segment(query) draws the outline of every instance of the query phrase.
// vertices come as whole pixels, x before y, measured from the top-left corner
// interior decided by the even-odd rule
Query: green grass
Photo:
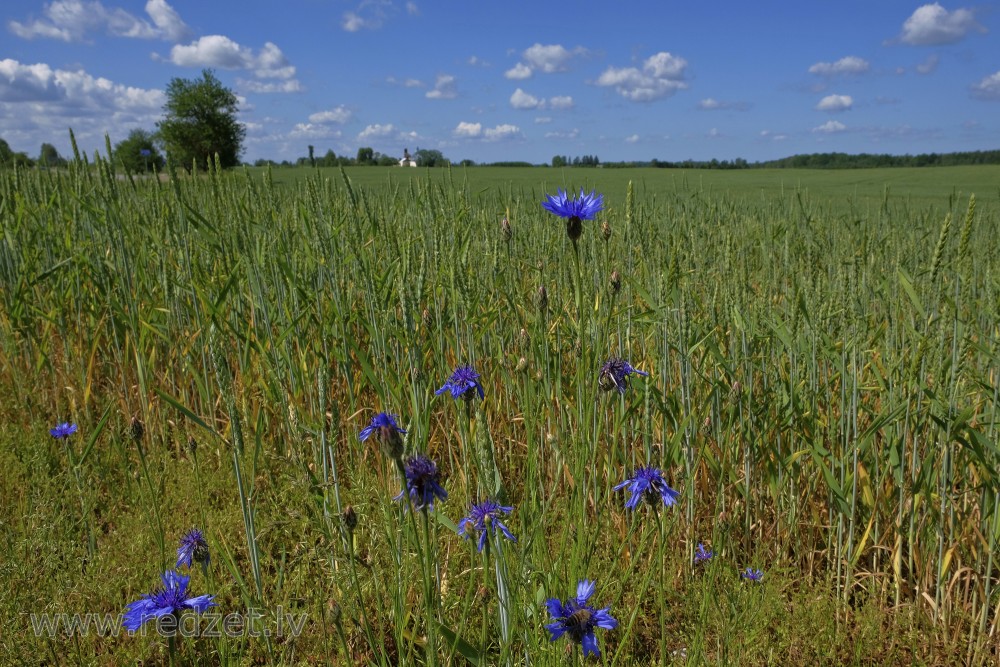
[[[191,572],[193,593],[213,593],[225,614],[253,608],[307,614],[301,636],[188,638],[177,646],[180,664],[499,664],[579,662],[564,640],[548,643],[545,598],[572,596],[579,578],[596,580],[595,605],[609,606],[620,627],[597,633],[606,664],[988,664],[995,659],[998,397],[997,169],[681,172],[665,170],[298,170],[206,175],[166,182],[120,178],[102,161],[93,170],[0,172],[0,513],[0,610],[14,631],[0,634],[0,662],[101,663],[168,662],[167,640],[148,636],[34,636],[29,613],[117,613],[155,585],[188,527],[202,528],[213,552],[211,569]],[[376,411],[400,414],[408,448],[436,459],[450,497],[425,516],[391,501],[401,487],[394,465],[357,436]],[[474,500],[496,495],[515,508],[507,523],[519,539],[485,558],[453,531]],[[557,186],[599,188],[608,210],[584,228],[577,264],[563,224],[538,205]],[[629,513],[612,487],[645,463],[660,466],[682,497],[674,507]],[[475,362],[487,396],[471,408],[434,393],[459,362]],[[614,354],[649,372],[620,397],[599,391],[597,369]],[[81,425],[69,442],[52,440],[46,430],[66,419]],[[708,567],[690,565],[699,541],[717,551]],[[766,571],[762,584],[742,583],[737,573],[749,565]],[[349,504],[361,519],[352,535],[339,518]],[[505,214],[514,233],[507,242],[499,230]],[[509,600],[505,632],[500,600]]]

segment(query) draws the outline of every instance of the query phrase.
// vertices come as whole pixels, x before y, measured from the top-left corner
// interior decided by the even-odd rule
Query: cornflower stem
[[[574,261],[576,271],[575,278],[575,301],[577,320],[577,340],[583,350],[583,340],[584,320],[583,307],[582,284],[582,271],[579,254],[578,241],[574,239],[572,242]]]
[[[425,508],[422,513],[423,517],[425,546],[422,555],[424,573],[426,617],[425,621],[427,633],[427,664],[434,666],[437,662],[436,635],[437,617],[435,600],[436,596],[435,576],[433,568],[432,547],[430,529],[429,512]]]
[[[659,511],[656,511],[656,518],[659,537],[657,548],[657,558],[660,570],[660,577],[657,589],[655,593],[657,598],[659,609],[660,633],[660,665],[666,664],[666,630],[665,607],[664,584],[666,580],[665,548],[666,536],[666,527]]]
[[[502,537],[493,532],[492,536],[497,552],[494,561],[498,595],[501,632],[503,642],[502,653],[507,651],[509,640],[509,618],[510,604],[507,586],[506,567],[503,550]],[[485,550],[489,550],[489,541]]]

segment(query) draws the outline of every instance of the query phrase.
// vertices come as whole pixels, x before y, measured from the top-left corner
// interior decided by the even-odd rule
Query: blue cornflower
[[[546,195],[546,199],[542,203],[543,208],[552,213],[566,219],[568,237],[575,243],[582,234],[582,220],[591,220],[603,209],[603,195],[598,195],[593,190],[588,196],[581,187],[579,198],[570,199],[564,190],[559,189],[556,195]]]
[[[404,471],[407,488],[396,496],[394,500],[399,500],[403,498],[404,494],[408,494],[415,508],[419,510],[432,510],[435,497],[445,501],[447,493],[439,483],[439,474],[436,464],[426,456],[418,454],[409,458],[405,464]]]
[[[373,417],[369,425],[360,431],[359,438],[363,442],[375,434],[384,454],[391,459],[399,461],[403,453],[403,442],[399,434],[406,434],[407,431],[399,427],[396,421],[397,415],[380,412]]]
[[[50,434],[57,439],[66,438],[78,431],[78,426],[74,423],[70,423],[66,422],[66,423],[59,424],[50,430]]]
[[[754,569],[750,567],[747,567],[746,570],[740,573],[741,578],[751,581],[758,582],[763,578],[764,574],[761,569]]]
[[[182,575],[175,571],[169,570],[162,575],[163,587],[129,604],[124,614],[122,624],[128,630],[134,632],[149,620],[170,614],[178,616],[186,609],[192,609],[198,613],[202,613],[212,606],[216,606],[213,601],[214,595],[188,596],[187,589],[190,577]]]
[[[609,391],[616,388],[620,393],[624,393],[628,386],[628,377],[631,373],[643,376],[650,375],[633,367],[630,363],[619,358],[613,357],[608,360],[603,364],[599,373],[598,382],[600,388],[604,391]]]
[[[209,563],[210,557],[208,546],[203,534],[200,530],[192,528],[189,532],[182,537],[180,545],[177,550],[177,562],[175,567],[179,568],[183,565],[190,568],[193,562],[197,562],[205,566]]]
[[[586,603],[594,591],[595,583],[582,579],[578,584],[576,596],[563,602],[555,598],[549,598],[546,602],[549,615],[554,619],[553,623],[547,624],[546,628],[551,634],[550,641],[555,641],[564,634],[568,633],[573,642],[582,645],[584,657],[591,653],[599,657],[600,652],[594,630],[598,627],[610,630],[617,627],[618,621],[610,615],[608,607],[598,610]]]
[[[481,552],[487,543],[487,530],[491,531],[495,535],[498,526],[505,537],[512,541],[517,542],[516,538],[500,520],[501,514],[509,514],[514,508],[502,506],[495,501],[488,499],[480,503],[472,505],[469,515],[461,520],[458,525],[458,532],[468,539],[472,531],[479,531],[479,536],[477,550]]]
[[[480,375],[471,365],[458,366],[446,383],[434,393],[439,395],[449,390],[454,399],[463,398],[467,400],[472,400],[477,392],[481,400],[484,398],[484,391],[482,386],[479,381]]]
[[[152,154],[151,150],[147,148],[141,148],[139,152],[141,157],[150,157]]]
[[[694,556],[694,564],[696,565],[710,560],[714,555],[714,551],[710,550],[706,550],[703,544],[699,543]]]
[[[674,504],[680,493],[668,486],[661,471],[657,468],[650,466],[643,466],[635,470],[633,479],[628,479],[614,487],[615,492],[627,486],[631,495],[624,505],[628,509],[635,509],[640,501],[644,500],[652,506],[656,505],[658,500],[662,499],[663,505],[668,507]]]

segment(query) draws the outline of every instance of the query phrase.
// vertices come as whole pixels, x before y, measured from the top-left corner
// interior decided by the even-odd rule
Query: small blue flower
[[[487,543],[487,530],[491,531],[495,536],[498,526],[506,538],[517,543],[516,538],[504,524],[500,521],[501,513],[508,514],[512,511],[514,507],[505,507],[492,500],[488,499],[480,503],[472,505],[469,515],[461,520],[458,525],[458,532],[468,539],[473,531],[479,531],[477,550],[481,552]]]
[[[416,510],[432,510],[435,497],[445,501],[448,494],[439,483],[439,474],[436,464],[426,456],[418,454],[409,458],[405,464],[404,471],[407,488],[393,499],[399,502],[407,493]]]
[[[360,431],[359,440],[364,441],[375,435],[380,445],[382,452],[389,458],[397,462],[397,466],[401,465],[401,459],[404,449],[401,434],[406,434],[407,431],[399,427],[396,421],[397,415],[380,412],[373,417],[369,425]]]
[[[406,434],[407,431],[399,427],[396,421],[397,415],[380,412],[373,417],[369,425],[362,430],[359,435],[359,439],[363,441],[367,440],[372,434],[387,430],[398,433]]]
[[[587,580],[581,580],[578,584],[576,596],[563,602],[555,598],[549,598],[546,602],[548,613],[555,621],[545,626],[551,635],[550,641],[555,641],[564,634],[568,634],[571,640],[583,647],[584,658],[591,653],[599,657],[600,652],[594,630],[598,627],[610,630],[617,627],[618,621],[610,615],[608,607],[598,610],[587,603],[594,590],[595,584]]]
[[[761,569],[754,569],[748,566],[745,571],[741,572],[740,576],[744,579],[751,581],[758,582],[763,578],[764,574]]]
[[[122,624],[127,630],[134,632],[149,620],[170,614],[178,616],[186,609],[192,609],[198,613],[203,613],[208,608],[217,605],[212,601],[215,595],[205,595],[194,597],[188,596],[187,589],[190,578],[168,569],[162,576],[163,587],[129,604],[124,614]]]
[[[67,438],[78,431],[78,426],[74,423],[70,423],[66,422],[66,423],[59,424],[50,430],[50,434],[56,439]]]
[[[714,555],[714,551],[710,550],[706,550],[703,544],[699,543],[694,556],[694,564],[696,565],[710,560]]]
[[[556,195],[546,195],[546,199],[542,202],[542,206],[548,211],[565,219],[567,227],[568,238],[575,244],[583,232],[582,220],[591,220],[603,209],[603,195],[597,195],[594,190],[587,196],[581,187],[579,198],[570,199],[565,191],[559,189]]]
[[[619,393],[624,393],[628,387],[628,375],[635,374],[643,376],[650,375],[633,367],[630,363],[619,358],[613,357],[603,364],[599,373],[598,382],[600,388],[604,391],[609,391],[616,388]]]
[[[482,386],[479,381],[480,375],[471,365],[458,366],[446,383],[434,393],[439,395],[449,390],[454,399],[463,398],[470,401],[477,392],[481,400],[484,398],[484,391]]]
[[[640,501],[644,500],[652,506],[656,506],[657,502],[662,499],[663,505],[668,507],[674,504],[680,493],[668,486],[661,471],[657,468],[650,466],[636,468],[633,479],[628,479],[614,487],[615,492],[627,486],[631,495],[624,505],[628,509],[635,509]]]
[[[151,150],[147,148],[141,148],[139,152],[141,157],[150,157],[152,154]]]
[[[546,195],[546,199],[542,203],[543,208],[552,213],[564,218],[576,218],[580,220],[592,220],[603,208],[603,194],[598,196],[594,190],[588,196],[581,187],[579,198],[570,199],[566,191],[559,189],[556,195]]]
[[[187,534],[182,537],[180,546],[177,550],[178,559],[175,567],[179,568],[183,565],[189,568],[192,567],[192,563],[195,562],[205,565],[209,564],[210,556],[208,546],[203,534],[200,530],[192,528]]]

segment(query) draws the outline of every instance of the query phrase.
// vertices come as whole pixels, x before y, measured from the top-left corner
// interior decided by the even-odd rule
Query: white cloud
[[[365,141],[375,138],[384,138],[393,135],[396,130],[393,124],[388,124],[384,125],[378,124],[372,124],[365,127],[357,136],[358,140]]]
[[[249,92],[265,93],[274,92],[299,92],[304,89],[295,78],[296,68],[291,65],[279,47],[271,42],[266,42],[263,48],[256,54],[249,47],[243,46],[223,35],[206,35],[187,45],[178,44],[172,47],[169,59],[173,64],[184,67],[210,67],[222,69],[251,71],[259,79],[283,79],[281,83],[266,83],[258,81],[241,81],[241,85]]]
[[[453,135],[460,138],[479,138],[482,134],[482,125],[479,123],[471,123],[462,121],[458,124],[453,132]]]
[[[505,78],[513,80],[521,80],[529,78],[532,76],[532,69],[523,63],[519,63],[504,73]]]
[[[544,116],[546,117],[537,117],[534,119],[534,123],[539,124],[547,124],[553,121],[551,117]]]
[[[851,75],[860,74],[866,72],[870,69],[870,63],[865,59],[855,56],[846,56],[834,62],[819,62],[813,65],[808,69],[809,73],[825,76],[844,75]]]
[[[773,141],[781,141],[787,139],[787,135],[780,133],[775,133],[769,130],[764,130],[760,131],[759,136],[764,139],[769,139]]]
[[[720,138],[724,136],[717,128],[713,127],[706,133],[706,137],[711,138]]]
[[[343,16],[342,27],[346,32],[357,32],[365,28],[375,28],[380,27],[382,21],[371,21],[363,18],[354,12],[345,12]]]
[[[562,110],[572,109],[574,106],[574,99],[570,96],[554,96],[548,99],[548,104],[551,109]]]
[[[24,64],[14,59],[2,59],[0,63],[0,125],[3,129],[3,137],[15,147],[19,144],[34,150],[43,142],[54,143],[64,155],[68,149],[68,127],[72,128],[81,147],[98,146],[103,154],[105,132],[115,141],[123,139],[135,127],[152,128],[161,115],[166,96],[162,90],[137,88],[117,83],[102,77],[95,77],[83,70],[55,69],[44,63]]]
[[[452,132],[453,136],[460,139],[474,139],[492,142],[500,141],[508,139],[523,139],[523,134],[518,126],[507,124],[498,125],[493,128],[483,128],[482,123],[472,123],[463,121],[459,123]]]
[[[575,128],[567,132],[555,131],[545,133],[544,137],[552,139],[573,140],[579,137],[580,132],[578,128]]]
[[[558,44],[548,45],[537,43],[522,52],[523,61],[533,70],[537,70],[546,73],[553,73],[568,70],[568,63],[574,56],[586,54],[587,50],[580,47],[570,50]]]
[[[705,98],[699,102],[698,106],[699,110],[709,111],[720,110],[726,110],[745,111],[750,108],[750,104],[745,102],[736,102],[720,101],[713,98]]]
[[[190,30],[177,13],[165,0],[148,0],[145,7],[147,13],[165,38],[171,41],[178,42],[189,38],[191,34]]]
[[[831,112],[836,112],[845,111],[851,109],[853,104],[853,100],[851,96],[847,95],[832,94],[822,98],[816,107],[817,110]]]
[[[341,137],[341,131],[322,124],[304,123],[297,123],[288,134],[288,138],[301,139],[336,139]]]
[[[1000,71],[997,72],[984,78],[977,84],[971,85],[971,94],[978,99],[987,100],[1000,100]]]
[[[433,89],[427,92],[424,96],[430,99],[454,99],[457,95],[454,75],[442,74],[436,77],[435,85]]]
[[[523,134],[518,126],[507,124],[503,124],[492,128],[488,128],[484,131],[483,136],[486,141],[498,141],[523,138]]]
[[[627,99],[638,102],[647,102],[672,95],[678,90],[687,88],[687,83],[683,79],[687,61],[668,52],[660,52],[650,57],[644,62],[641,70],[635,67],[621,68],[609,67],[595,82],[597,86],[614,87],[618,93]]]
[[[973,31],[986,32],[985,28],[976,22],[973,11],[962,8],[949,12],[937,2],[919,7],[904,23],[900,39],[907,44],[921,46],[950,44],[960,41],[969,33]]]
[[[813,132],[825,133],[830,134],[844,131],[848,128],[844,124],[838,121],[832,120],[812,129]]]
[[[544,100],[541,100],[519,88],[517,88],[510,98],[510,104],[513,108],[525,110],[539,108],[544,105]]]
[[[238,84],[243,91],[253,93],[294,93],[304,91],[304,88],[299,81],[294,79],[283,81],[268,81],[250,80],[238,79]]]
[[[940,61],[938,54],[931,54],[927,59],[915,67],[917,73],[924,75],[929,74],[935,71]]]
[[[144,7],[152,22],[137,17],[121,8],[108,8],[98,1],[84,2],[80,0],[56,0],[44,5],[42,11],[44,18],[23,22],[12,20],[8,23],[9,29],[18,36],[26,39],[47,38],[70,42],[83,40],[88,32],[103,32],[112,36],[143,39],[158,39],[179,41],[188,37],[191,32],[170,5],[164,0],[149,0]]]
[[[482,59],[475,55],[471,55],[467,60],[467,64],[474,67],[489,67],[490,63]]]
[[[332,109],[311,114],[308,118],[311,123],[328,123],[343,124],[349,121],[352,116],[352,112],[343,105],[340,105]]]
[[[418,16],[420,13],[418,6],[415,2],[410,1],[405,3],[405,7],[408,15],[413,16]]]
[[[625,138],[624,142],[631,144],[637,144],[640,140],[640,136],[637,134],[633,134]]]

